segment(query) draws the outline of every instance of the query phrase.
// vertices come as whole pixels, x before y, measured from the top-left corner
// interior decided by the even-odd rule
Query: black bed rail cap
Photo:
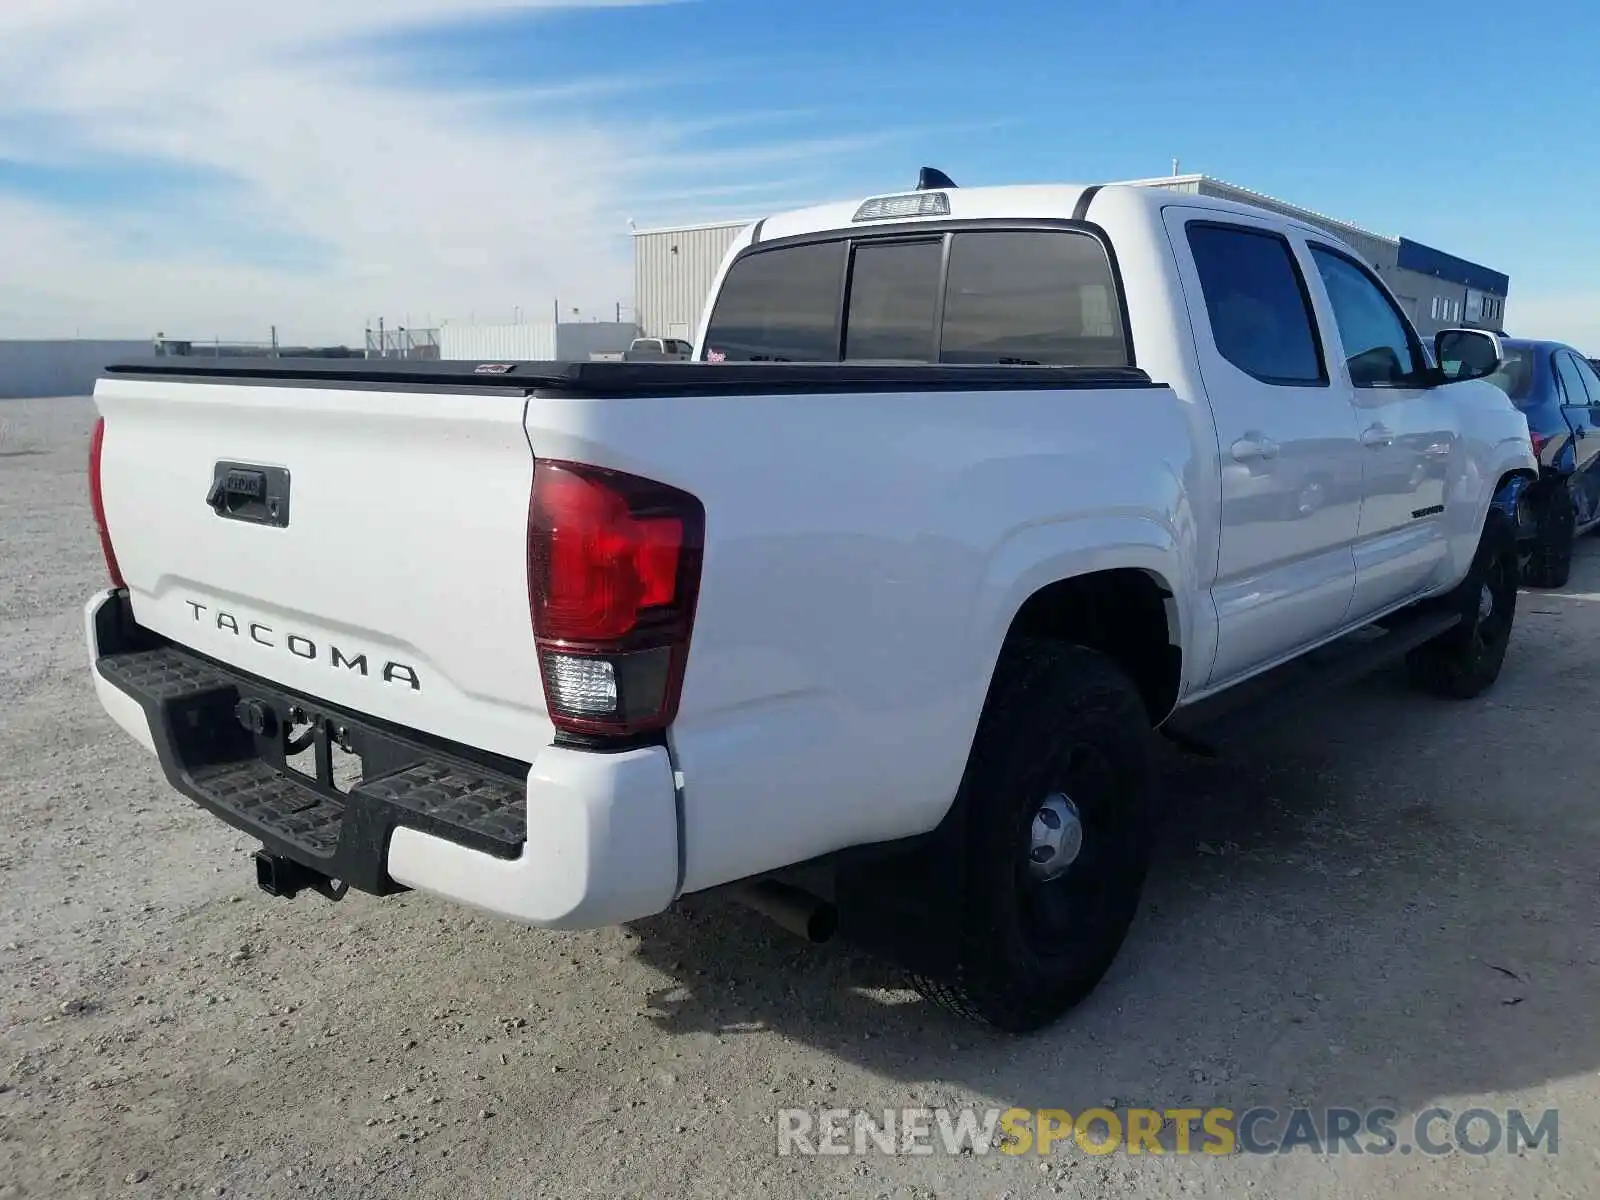
[[[378,389],[385,387],[550,391],[592,397],[749,393],[813,393],[930,390],[975,391],[1156,387],[1147,373],[1136,367],[1037,366],[992,364],[626,362],[608,361],[474,361],[151,358],[120,361],[105,368],[106,375],[124,377],[209,379],[221,382],[304,383],[315,386]]]

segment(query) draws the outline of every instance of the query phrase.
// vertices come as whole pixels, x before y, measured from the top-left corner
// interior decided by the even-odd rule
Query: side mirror
[[[1484,378],[1495,373],[1504,364],[1504,353],[1499,336],[1486,331],[1471,329],[1447,329],[1436,333],[1434,341],[1434,357],[1438,367],[1449,382]]]

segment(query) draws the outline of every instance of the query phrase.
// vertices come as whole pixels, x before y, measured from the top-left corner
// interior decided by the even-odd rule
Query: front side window
[[[1313,244],[1311,254],[1324,284],[1346,354],[1346,365],[1354,387],[1402,386],[1414,381],[1423,367],[1401,313],[1364,269],[1343,255]]]
[[[1319,385],[1327,382],[1303,279],[1287,241],[1278,235],[1243,226],[1190,223],[1186,233],[1199,277],[1214,342],[1223,358],[1260,381],[1280,385]]]

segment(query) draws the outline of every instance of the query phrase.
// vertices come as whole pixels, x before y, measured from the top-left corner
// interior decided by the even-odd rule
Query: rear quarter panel
[[[1144,567],[1173,589],[1182,635],[1206,621],[1193,608],[1208,581],[1196,569],[1204,519],[1191,505],[1193,414],[1170,388],[1137,389],[682,397],[596,400],[534,396],[527,425],[536,456],[577,459],[654,478],[697,494],[707,510],[703,577],[680,711],[670,735],[682,779],[687,853],[685,888],[690,892],[847,846],[913,834],[935,827],[955,795],[1000,645],[1015,613],[1034,590],[1056,579],[1108,567]]]

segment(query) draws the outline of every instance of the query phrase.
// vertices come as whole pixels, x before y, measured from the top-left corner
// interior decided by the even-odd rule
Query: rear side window
[[[838,360],[840,304],[847,246],[840,241],[809,244],[747,255],[729,272],[717,298],[706,337],[707,356],[733,362],[813,362]]]
[[[1558,351],[1554,359],[1557,377],[1561,393],[1561,401],[1564,405],[1582,407],[1591,403],[1584,381],[1579,371],[1576,356],[1566,351]]]
[[[735,262],[715,302],[705,341],[705,358],[714,361],[880,361],[1106,367],[1125,366],[1131,362],[1120,297],[1108,254],[1096,237],[1074,230],[982,230],[889,237],[865,237],[758,250]]]
[[[846,360],[896,360],[927,363],[935,352],[938,288],[943,256],[943,239],[908,242],[865,243],[857,246],[853,256],[845,337]]]
[[[1600,377],[1591,366],[1589,361],[1575,355],[1574,362],[1577,372],[1585,386],[1589,405],[1594,406],[1600,405]]]
[[[1314,320],[1304,280],[1287,242],[1278,235],[1245,227],[1193,223],[1187,226],[1187,239],[1196,264],[1212,334],[1219,353],[1230,363],[1263,382],[1282,385],[1322,385],[1328,381],[1315,331]]]
[[[1127,348],[1115,284],[1105,251],[1099,242],[1085,234],[1036,231],[976,231],[957,233],[952,242],[944,312],[941,362],[992,364],[1119,366],[1128,365]]]

